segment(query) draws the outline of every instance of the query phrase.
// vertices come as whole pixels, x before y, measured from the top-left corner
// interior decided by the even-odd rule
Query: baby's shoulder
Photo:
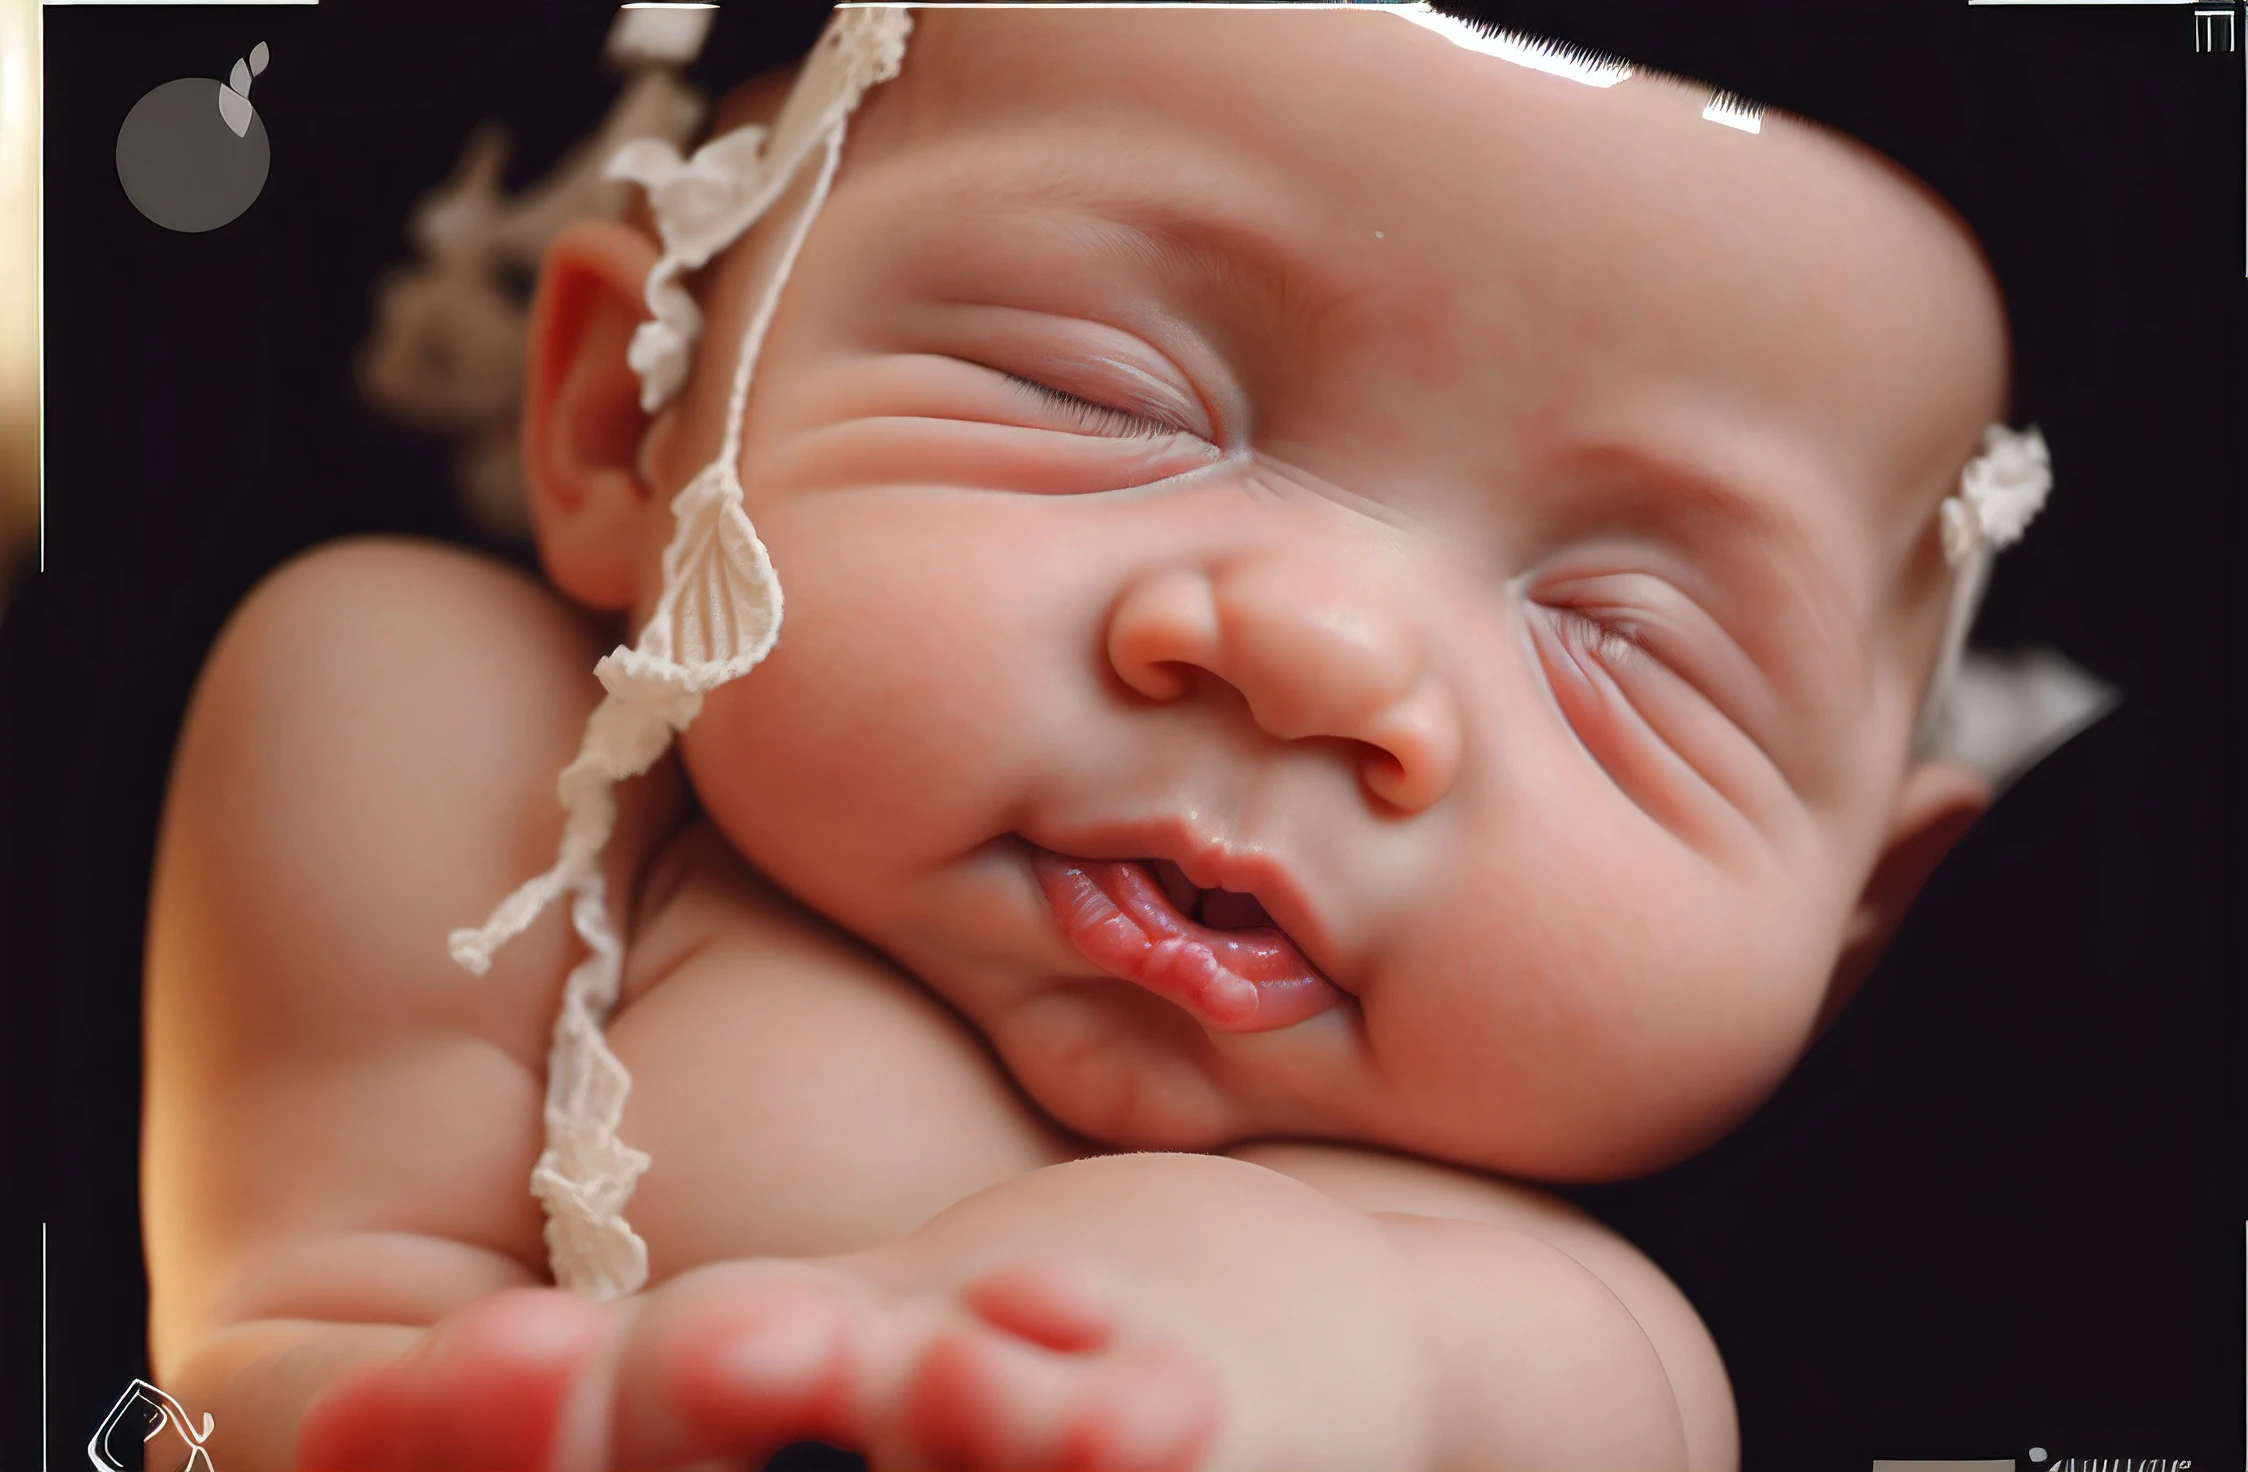
[[[491,981],[473,988],[445,955],[445,938],[551,861],[563,817],[553,788],[601,691],[590,672],[601,642],[586,619],[526,574],[467,551],[400,539],[362,539],[314,548],[271,573],[240,604],[206,660],[183,727],[167,801],[164,879],[157,896],[229,918],[230,963],[199,979],[200,987],[251,986],[250,972],[305,999],[341,985],[344,974],[381,978],[381,994],[394,998],[506,997],[508,1052],[543,1059],[544,1009],[571,945],[559,919],[509,949]],[[673,803],[657,780],[626,796],[611,881],[629,894],[636,862]]]
[[[564,915],[549,912],[474,979],[452,962],[445,939],[552,861],[563,819],[554,784],[601,692],[591,673],[597,631],[527,576],[464,552],[402,541],[361,541],[314,549],[269,575],[239,606],[204,663],[175,751],[152,884],[146,987],[152,1337],[159,1360],[174,1364],[202,1334],[226,1322],[328,1315],[341,1302],[375,1322],[420,1322],[492,1288],[538,1281],[543,1268],[538,1212],[524,1185],[537,1154],[547,1043],[564,974],[579,952]],[[622,842],[605,861],[620,892],[661,815],[661,777],[619,794]]]
[[[585,620],[545,586],[510,566],[465,549],[402,538],[365,537],[327,543],[298,555],[267,575],[239,605],[215,646],[204,677],[206,688],[218,679],[224,696],[250,696],[273,715],[277,704],[315,718],[331,705],[347,706],[359,717],[376,713],[377,700],[403,718],[421,720],[442,714],[439,703],[470,693],[478,704],[533,710],[542,702],[583,710],[588,704],[586,673],[600,648]]]

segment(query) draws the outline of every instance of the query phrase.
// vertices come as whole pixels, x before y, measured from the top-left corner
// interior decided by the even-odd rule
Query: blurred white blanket
[[[2118,705],[2119,693],[2048,648],[2002,653],[1971,649],[1966,652],[1933,733],[1930,754],[1954,760],[1981,773],[1999,791],[2049,754]]]

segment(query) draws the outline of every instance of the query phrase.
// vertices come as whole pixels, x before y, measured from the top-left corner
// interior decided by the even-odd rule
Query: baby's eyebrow
[[[994,227],[1031,234],[1047,245],[1143,271],[1171,283],[1215,287],[1230,300],[1242,301],[1283,328],[1310,331],[1355,297],[1363,286],[1287,238],[1288,231],[1256,224],[1248,195],[1260,185],[1234,169],[1198,188],[1173,177],[1156,184],[1106,175],[1097,160],[1076,157],[1063,166],[1017,159],[1004,163],[985,157],[919,182],[933,207],[925,216],[943,232]]]
[[[1309,332],[1354,294],[1336,275],[1264,231],[1240,221],[1182,209],[1165,202],[1142,199],[1111,199],[1104,207],[1077,212],[1067,223],[1086,248],[1129,264],[1143,266],[1168,279],[1206,283],[1232,293],[1250,296],[1279,324]]]

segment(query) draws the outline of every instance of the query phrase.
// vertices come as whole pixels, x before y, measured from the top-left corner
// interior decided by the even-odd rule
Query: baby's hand
[[[336,1383],[310,1406],[299,1430],[297,1464],[309,1472],[493,1472],[555,1465],[566,1401],[604,1344],[617,1336],[628,1313],[558,1289],[519,1289],[496,1294],[430,1329],[416,1348],[399,1358],[364,1367]]]
[[[866,1452],[875,1466],[1148,1469],[1192,1466],[1219,1429],[1213,1380],[1180,1351],[1122,1334],[1110,1305],[1062,1267],[1029,1265],[982,1273],[950,1291],[886,1291],[842,1262],[835,1265],[772,1261],[718,1264],[688,1273],[637,1299],[603,1308],[554,1289],[502,1293],[435,1327],[414,1352],[346,1379],[314,1405],[299,1437],[299,1465],[322,1472],[358,1469],[668,1468],[722,1461],[755,1466],[787,1444],[814,1439]]]
[[[720,1459],[756,1466],[784,1445],[813,1439],[865,1453],[874,1467],[1157,1469],[1193,1466],[1214,1440],[1220,1418],[1213,1378],[1178,1348],[1127,1333],[1108,1300],[1059,1264],[1017,1265],[949,1281],[916,1255],[893,1251],[818,1262],[762,1261],[717,1264],[680,1276],[651,1296],[626,1330],[607,1400],[606,1465],[631,1468],[687,1466]]]

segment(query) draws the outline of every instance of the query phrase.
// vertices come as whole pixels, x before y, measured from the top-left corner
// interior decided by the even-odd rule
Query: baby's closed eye
[[[1106,354],[1071,356],[1045,346],[965,356],[938,352],[888,354],[839,366],[817,386],[819,423],[791,447],[811,485],[909,484],[1044,495],[1075,495],[1140,487],[1209,465],[1223,455],[1200,426],[1207,421],[1185,396],[1157,385],[1153,375],[1131,370]]]
[[[1532,639],[1559,712],[1591,756],[1644,808],[1668,826],[1702,827],[1706,821],[1703,797],[1689,797],[1680,784],[1750,813],[1766,812],[1783,779],[1755,734],[1770,713],[1755,696],[1752,670],[1718,625],[1673,590],[1661,597],[1661,581],[1635,574],[1579,580],[1541,593],[1532,604]]]
[[[1193,432],[1151,413],[1123,408],[1097,401],[1014,373],[1005,373],[1005,380],[1038,401],[1044,416],[1078,433],[1127,438],[1154,438]]]

